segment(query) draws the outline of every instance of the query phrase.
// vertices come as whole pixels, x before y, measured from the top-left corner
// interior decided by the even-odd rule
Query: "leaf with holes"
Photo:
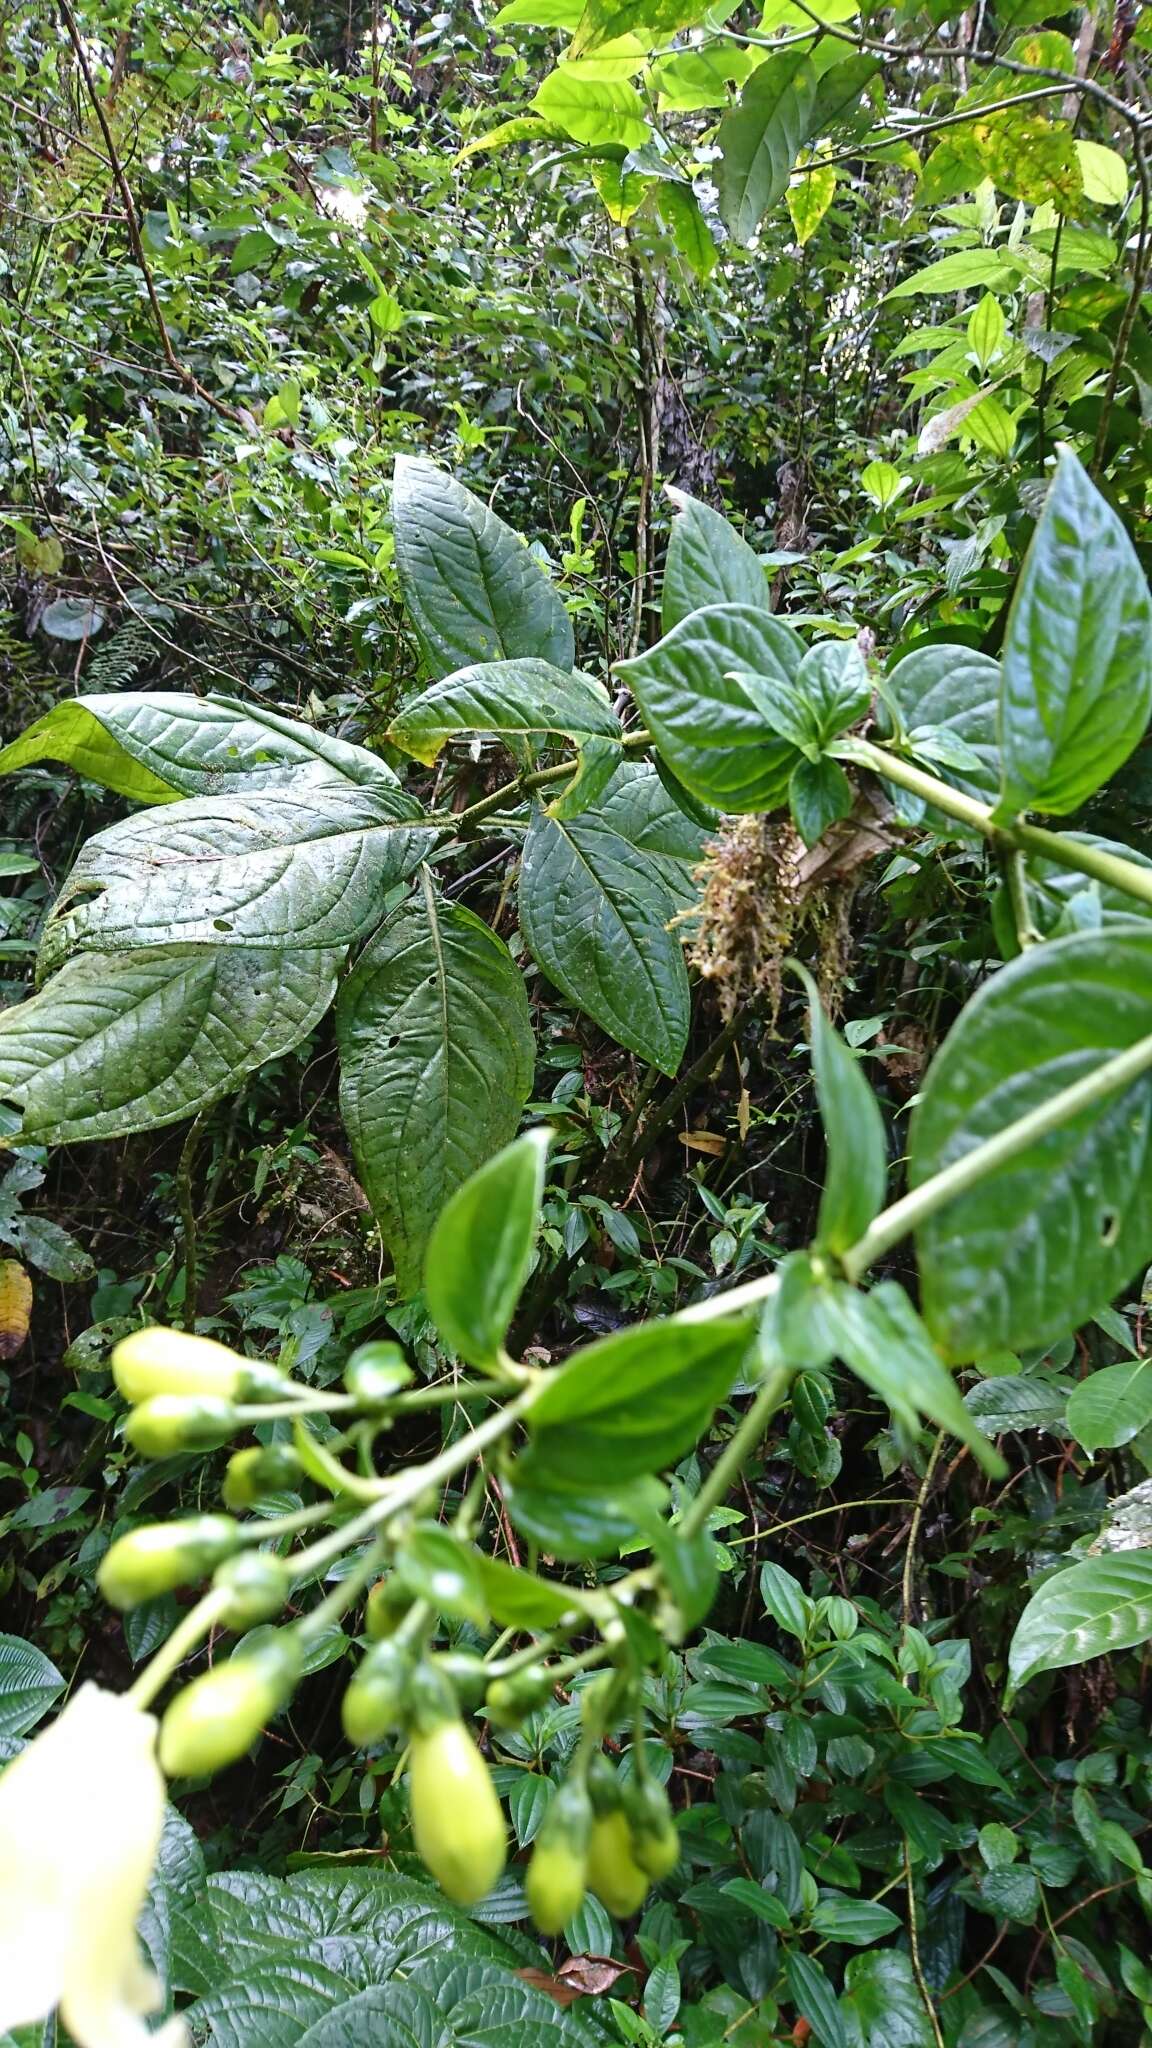
[[[523,981],[504,943],[468,909],[436,900],[428,883],[420,896],[403,904],[387,918],[342,990],[336,1013],[342,1064],[340,1098],[359,1173],[394,1259],[401,1292],[412,1293],[419,1284],[425,1248],[440,1209],[473,1172],[511,1139],[532,1082],[535,1051]]]
[[[793,687],[806,650],[799,638],[787,624],[748,604],[723,603],[705,607],[684,618],[650,650],[616,667],[634,694],[662,755],[690,792],[725,810],[743,812],[771,809],[784,800],[790,776],[800,757],[797,748],[776,736],[766,707],[755,692],[755,677],[763,676],[782,686]]]
[[[563,672],[545,660],[524,659],[487,662],[458,670],[434,684],[406,706],[392,723],[388,736],[393,743],[426,765],[434,762],[447,740],[456,734],[482,732],[521,737],[556,733],[570,736],[595,735],[618,739],[621,729],[604,690],[592,678]]]
[[[432,672],[439,678],[474,663],[525,657],[541,659],[568,673],[573,666],[574,642],[571,624],[560,598],[526,545],[482,500],[424,458],[397,457],[393,489],[393,517],[397,566],[405,600]]]
[[[1035,1142],[927,1219],[916,1233],[923,1311],[934,1338],[954,1361],[1042,1345],[1076,1327],[1109,1301],[1152,1250],[1152,1078],[1147,1073]],[[963,1011],[930,1067],[910,1127],[910,1182],[916,1187],[1148,1034],[1152,1009],[1152,930],[1135,922],[1098,934],[1078,934],[1029,950],[985,984]]]
[[[187,946],[123,955],[82,954],[69,961],[37,995],[0,1013],[0,1095],[22,1107],[21,1136],[52,1144],[111,1137],[163,1125],[196,1113],[235,1089],[244,1075],[295,1046],[315,1027],[333,1001],[341,951],[247,951]]]
[[[67,699],[52,708],[0,753],[0,774],[50,758],[132,800],[146,804],[168,803],[181,796],[219,795],[242,786],[245,792],[275,786],[305,774],[325,781],[341,776],[356,785],[398,787],[394,771],[367,750],[270,711],[226,697],[198,697],[170,692],[124,692]]]
[[[615,1039],[667,1074],[674,1074],[684,1050],[690,1017],[689,984],[680,941],[668,928],[678,906],[647,858],[596,814],[562,822],[538,810],[533,819],[523,851],[519,888],[520,921],[529,949],[550,980]]]
[[[675,509],[666,558],[662,595],[662,621],[665,634],[694,611],[723,602],[747,604],[767,612],[771,608],[766,570],[755,552],[723,515],[673,486],[665,487]]]
[[[1143,1644],[1152,1637],[1152,1552],[1134,1552],[1092,1557],[1057,1572],[1030,1598],[1015,1631],[1009,1651],[1009,1681],[1013,1693],[1034,1676]]]

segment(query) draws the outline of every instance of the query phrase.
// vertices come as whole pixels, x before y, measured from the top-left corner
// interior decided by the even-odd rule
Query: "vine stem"
[[[722,1502],[772,1418],[787,1398],[794,1368],[779,1365],[768,1372],[756,1396],[677,1527],[677,1534],[689,1540],[701,1532],[712,1509]]]
[[[468,831],[521,796],[560,781],[569,780],[577,771],[579,764],[575,757],[560,762],[514,779],[459,813],[432,813],[417,822],[424,827],[442,830],[449,829],[457,834]],[[635,730],[624,735],[621,744],[624,755],[644,751],[652,745],[652,735],[646,730]]]

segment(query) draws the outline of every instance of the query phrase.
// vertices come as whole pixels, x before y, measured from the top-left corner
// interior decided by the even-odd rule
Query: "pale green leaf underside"
[[[1087,1558],[1050,1578],[1028,1602],[1014,1635],[1009,1656],[1010,1681],[1014,1690],[1038,1674],[1139,1645],[1152,1637],[1152,1551]]]
[[[957,1360],[1046,1343],[1086,1320],[1126,1284],[1152,1247],[1152,1079],[1146,1076],[1058,1129],[927,1220],[916,1237],[924,1313],[937,1341]],[[1030,950],[989,981],[969,1003],[930,1067],[910,1131],[910,1181],[915,1186],[1148,1033],[1152,1007],[1152,931],[1134,922],[1114,925],[1104,934],[1077,934]]]
[[[590,678],[566,673],[538,658],[479,663],[456,671],[432,685],[402,710],[388,732],[393,743],[425,764],[433,762],[448,738],[461,733],[600,735],[618,739],[621,729],[605,693]]]
[[[264,948],[283,944],[307,949],[347,945],[363,935],[377,917],[384,891],[411,871],[431,843],[431,834],[411,824],[415,805],[398,787],[357,787],[344,781],[296,779],[281,788],[219,798],[193,799],[124,820],[98,834],[84,847],[44,930],[41,972],[49,972],[73,951],[124,952],[182,943]]]
[[[474,1171],[512,1138],[533,1077],[534,1045],[523,981],[504,943],[477,917],[459,906],[436,902],[429,892],[404,904],[385,921],[341,993],[336,1020],[342,1060],[341,1107],[364,1186],[393,1256],[401,1290],[411,1293],[419,1285],[425,1246],[441,1207]]]
[[[434,675],[442,676],[475,663],[523,657],[539,658],[568,673],[574,662],[574,633],[564,606],[540,566],[520,537],[479,498],[424,458],[399,457],[396,464],[393,497],[396,558],[406,603]]]
[[[177,693],[126,692],[64,700],[39,719],[0,753],[0,774],[47,759],[59,761],[133,801],[152,804],[170,802],[180,796],[217,795],[243,786],[245,793],[283,783],[303,773],[326,781],[341,777],[357,785],[397,787],[395,774],[371,752],[264,709],[224,697],[201,698]]]
[[[587,813],[566,823],[537,811],[524,845],[519,888],[520,922],[532,954],[552,982],[615,1039],[669,1075],[676,1071],[685,1046],[690,1016],[689,984],[680,941],[667,927],[676,914],[676,904],[648,858],[597,816]]]
[[[299,1043],[323,1016],[334,996],[341,951],[252,951],[206,947],[177,947],[127,955],[82,954],[67,963],[38,994],[0,1014],[0,1096],[23,1107],[22,1137],[52,1144],[111,1137],[166,1124],[195,1113],[234,1089],[244,1075]]]

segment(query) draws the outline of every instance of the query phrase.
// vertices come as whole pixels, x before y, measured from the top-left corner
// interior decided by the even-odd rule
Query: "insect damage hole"
[[[1106,1247],[1114,1246],[1119,1236],[1121,1218],[1117,1209],[1107,1208],[1101,1212],[1099,1223],[1099,1235],[1101,1244]]]

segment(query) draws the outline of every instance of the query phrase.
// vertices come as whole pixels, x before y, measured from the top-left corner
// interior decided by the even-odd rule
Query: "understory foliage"
[[[0,1367],[8,1414],[0,1455],[0,1762],[98,1715],[88,1684],[156,1717],[168,1808],[138,1933],[165,2027],[209,2048],[512,2048],[553,2038],[573,2048],[1127,2048],[1152,2041],[1152,1758],[1145,1701],[1152,1628],[1152,932],[1149,43],[1140,12],[843,0],[510,0],[508,5],[178,8],[166,0],[61,0],[0,22],[0,664]],[[75,1963],[37,2015],[0,2048],[116,2048]],[[0,1902],[15,1915],[43,1858],[0,1774]]]

